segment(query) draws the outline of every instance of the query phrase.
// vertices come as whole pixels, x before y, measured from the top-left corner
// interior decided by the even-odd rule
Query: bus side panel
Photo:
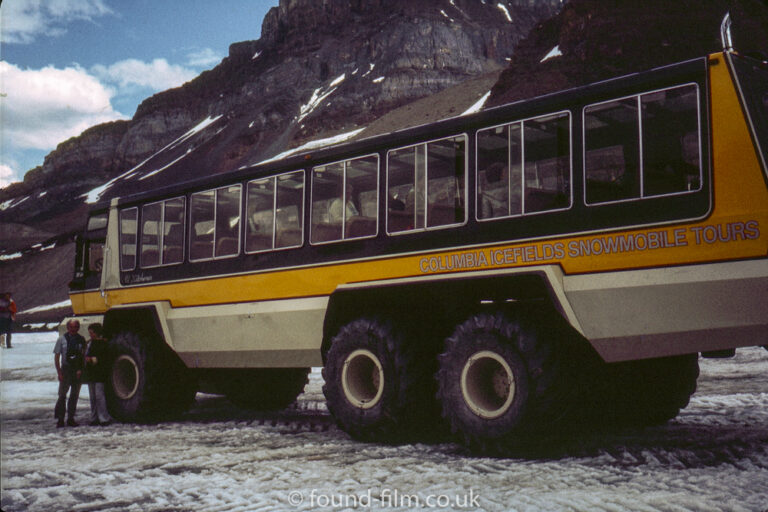
[[[768,260],[759,260],[748,262],[740,262],[565,277],[566,294],[582,324],[585,335],[604,359],[609,362],[634,359],[656,357],[763,344],[768,343]]]
[[[320,349],[322,342],[323,323],[328,301],[327,297],[168,309],[165,319],[171,339],[169,343],[189,368],[214,368],[305,367],[322,365]]]

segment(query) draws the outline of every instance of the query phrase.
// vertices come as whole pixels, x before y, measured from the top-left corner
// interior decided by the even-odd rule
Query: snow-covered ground
[[[584,511],[768,511],[768,351],[756,348],[738,350],[736,359],[703,361],[698,390],[687,409],[675,420],[660,428],[583,437],[545,457],[533,459],[499,459],[472,456],[459,446],[450,443],[388,446],[355,442],[335,427],[324,406],[320,372],[315,369],[305,392],[290,410],[268,414],[239,411],[221,397],[199,394],[192,410],[176,421],[153,425],[120,425],[55,429],[53,415],[57,387],[52,352],[55,334],[14,334],[14,349],[0,351],[0,408],[2,432],[1,504],[3,511],[108,511],[413,510]],[[88,416],[88,395],[86,387],[81,394],[79,420],[85,424]]]

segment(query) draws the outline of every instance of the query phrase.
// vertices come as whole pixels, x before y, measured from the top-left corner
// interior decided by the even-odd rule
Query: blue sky
[[[25,172],[43,163],[43,158],[61,142],[96,124],[119,119],[131,119],[140,101],[158,92],[178,86],[216,65],[226,56],[230,43],[259,38],[262,20],[268,9],[279,4],[277,0],[3,0],[0,9],[0,188],[22,179]]]

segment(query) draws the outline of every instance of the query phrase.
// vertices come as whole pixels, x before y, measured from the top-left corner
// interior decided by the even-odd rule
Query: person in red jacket
[[[5,336],[5,344],[6,348],[12,348],[11,340],[13,323],[16,319],[17,307],[14,301],[13,301],[11,292],[5,292],[0,297],[0,335]]]

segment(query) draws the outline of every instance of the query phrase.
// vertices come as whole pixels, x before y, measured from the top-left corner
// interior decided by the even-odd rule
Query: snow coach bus
[[[226,394],[236,403],[263,410],[287,407],[302,391],[311,367],[322,367],[327,407],[341,428],[356,439],[392,441],[424,434],[441,422],[466,444],[481,450],[504,450],[542,432],[566,432],[575,418],[592,414],[602,422],[638,425],[658,424],[675,417],[695,390],[699,357],[728,357],[739,347],[768,345],[768,69],[765,62],[727,50],[708,56],[401,131],[320,149],[166,188],[95,204],[78,244],[71,302],[80,322],[103,321],[113,354],[107,392],[111,414],[124,421],[137,421],[189,407],[197,390]]]

